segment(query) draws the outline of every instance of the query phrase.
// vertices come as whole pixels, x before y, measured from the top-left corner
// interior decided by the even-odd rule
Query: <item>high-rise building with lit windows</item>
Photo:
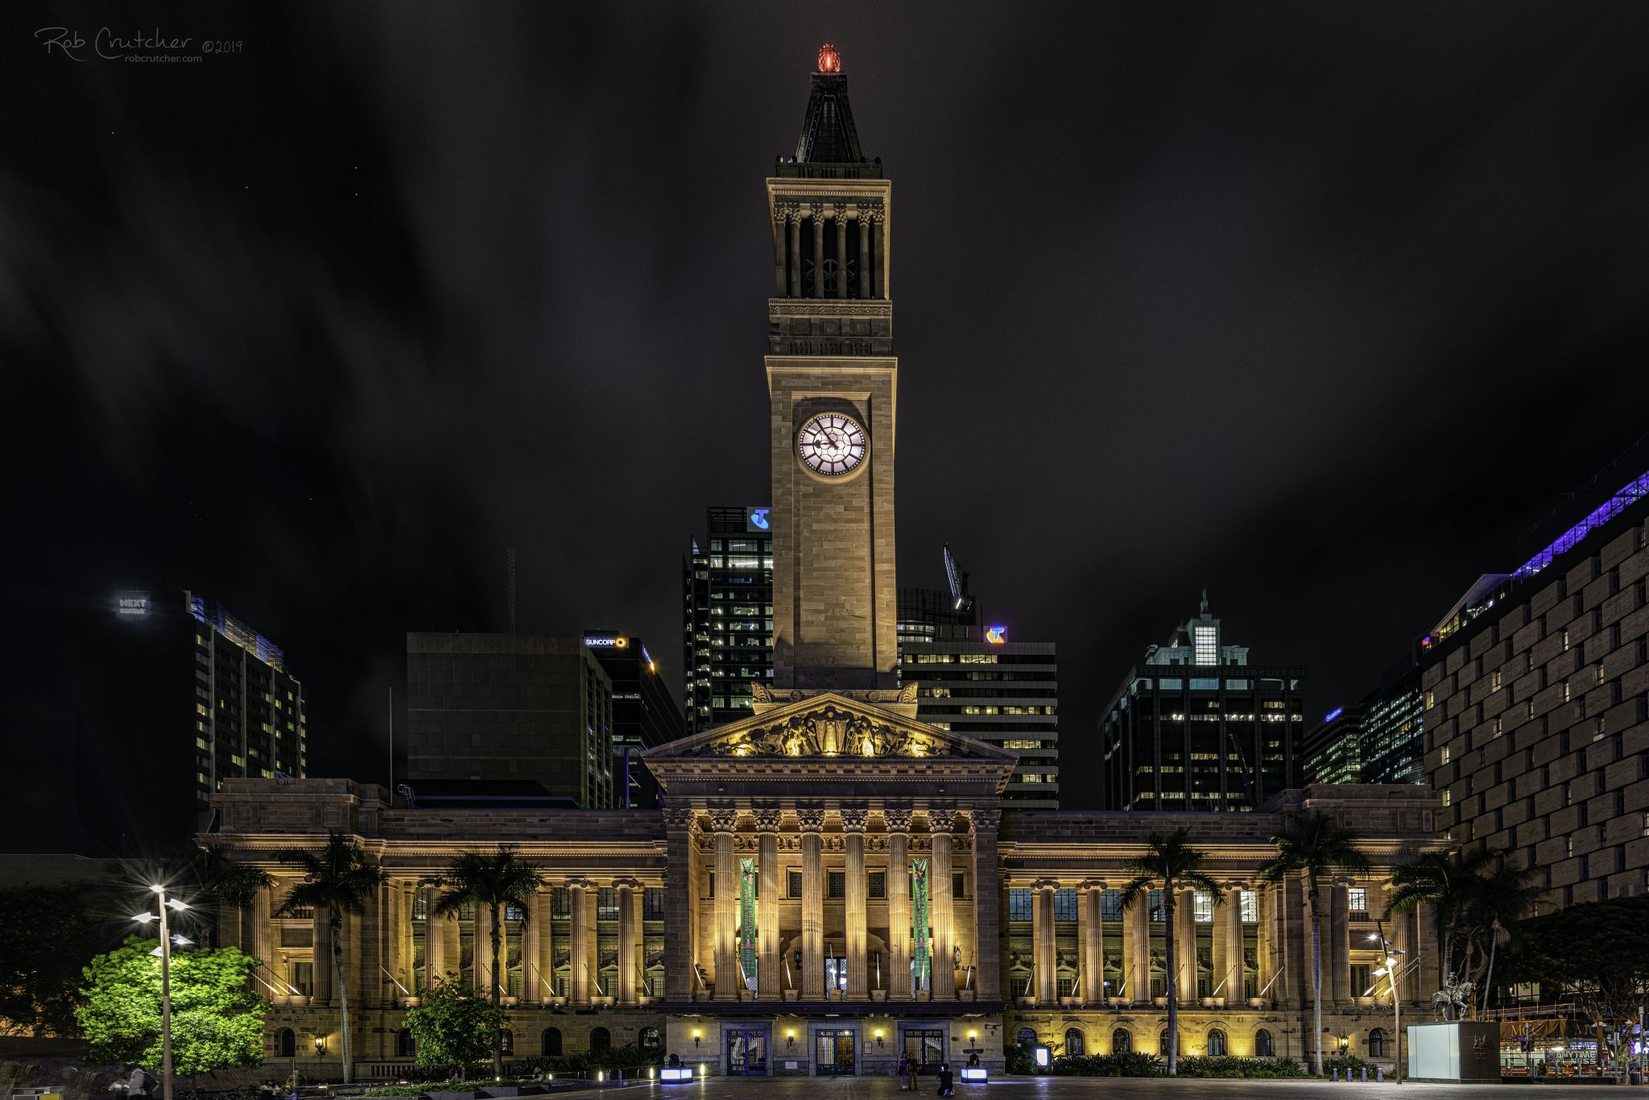
[[[1003,797],[1008,804],[1023,808],[1057,809],[1059,800],[1057,647],[1054,643],[1011,640],[1006,626],[935,626],[931,640],[900,642],[900,683],[916,685],[919,720],[1019,753],[1020,759]]]
[[[683,716],[667,684],[665,670],[640,637],[615,630],[586,630],[582,642],[609,676],[612,685],[613,773],[614,805],[626,808],[657,808],[658,788],[640,760],[642,751],[678,738],[684,733]]]
[[[1149,647],[1141,664],[1131,669],[1114,694],[1101,721],[1103,795],[1105,808],[1121,810],[1253,810],[1300,780],[1295,748],[1304,729],[1303,669],[1251,664],[1248,647],[1227,642],[1219,619],[1211,615],[1204,592],[1198,615],[1179,626],[1165,645]]]
[[[683,614],[684,718],[689,732],[707,729],[751,715],[751,682],[771,683],[773,674],[773,547],[770,510],[767,506],[716,507],[707,510],[707,537],[702,544],[695,538],[683,563]]]

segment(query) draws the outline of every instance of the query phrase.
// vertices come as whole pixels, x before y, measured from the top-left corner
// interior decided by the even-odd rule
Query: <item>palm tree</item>
[[[1124,864],[1124,872],[1133,876],[1121,889],[1120,902],[1125,908],[1160,882],[1162,889],[1162,912],[1165,923],[1164,960],[1167,982],[1168,1035],[1167,1074],[1173,1077],[1177,1072],[1178,1040],[1178,993],[1176,988],[1175,931],[1176,890],[1189,886],[1210,893],[1216,905],[1222,902],[1219,886],[1204,871],[1208,854],[1190,846],[1190,827],[1181,826],[1166,836],[1152,834],[1148,839],[1145,853]]]
[[[232,859],[219,845],[202,848],[195,861],[204,894],[210,899],[217,911],[219,921],[214,924],[212,932],[213,946],[217,946],[223,917],[233,914],[236,922],[236,944],[244,950],[243,926],[245,910],[255,902],[259,892],[273,885],[273,878],[263,868]]]
[[[352,1081],[352,1054],[348,992],[344,969],[343,946],[344,914],[360,914],[384,877],[382,868],[371,861],[355,839],[333,831],[319,852],[302,849],[287,850],[278,855],[282,862],[297,864],[303,869],[304,877],[291,891],[275,913],[280,916],[292,915],[303,909],[325,910],[329,916],[335,982],[340,1004],[340,1039],[343,1081],[346,1085]]]
[[[1499,852],[1493,872],[1471,880],[1470,897],[1467,903],[1468,920],[1475,933],[1488,937],[1487,960],[1480,1004],[1483,1011],[1488,1009],[1497,947],[1499,943],[1514,936],[1519,922],[1533,911],[1545,892],[1533,883],[1534,871],[1510,864],[1504,852]]]
[[[1322,1026],[1321,1003],[1322,967],[1321,932],[1317,901],[1320,882],[1335,872],[1365,872],[1370,865],[1367,856],[1356,846],[1360,836],[1321,811],[1285,815],[1282,831],[1269,838],[1277,848],[1277,854],[1261,866],[1258,873],[1262,882],[1281,883],[1293,872],[1305,877],[1304,914],[1311,936],[1314,1017],[1313,1072],[1319,1076],[1322,1071]]]
[[[495,1009],[500,1007],[501,989],[499,968],[502,955],[501,942],[504,927],[500,912],[510,906],[519,910],[525,924],[533,907],[532,903],[543,882],[542,874],[536,866],[521,860],[509,845],[500,845],[494,854],[465,853],[453,858],[443,874],[425,879],[422,884],[440,888],[432,910],[433,915],[456,913],[468,902],[488,909],[492,964],[491,997]],[[503,1031],[501,1027],[494,1037],[494,1077],[502,1077]]]
[[[1394,892],[1385,914],[1409,912],[1424,904],[1432,905],[1436,927],[1442,983],[1447,987],[1457,984],[1453,961],[1454,948],[1466,929],[1469,905],[1479,881],[1497,856],[1485,847],[1467,850],[1422,853],[1408,863],[1395,868],[1392,877]]]

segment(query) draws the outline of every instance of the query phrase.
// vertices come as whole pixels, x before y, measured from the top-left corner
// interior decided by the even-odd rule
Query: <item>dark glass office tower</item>
[[[691,733],[751,715],[751,681],[771,682],[773,666],[773,550],[770,511],[765,506],[711,507],[707,514],[707,537],[702,544],[695,538],[683,569],[684,619],[684,722]]]
[[[679,738],[684,732],[682,713],[667,685],[664,670],[639,637],[612,630],[587,630],[582,641],[606,672],[612,682],[613,776],[615,805],[627,808],[657,808],[659,790],[639,758],[642,750]]]

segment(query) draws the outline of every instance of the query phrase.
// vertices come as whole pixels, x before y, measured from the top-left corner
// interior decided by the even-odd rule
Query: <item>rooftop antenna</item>
[[[954,610],[959,612],[971,610],[974,600],[968,589],[968,573],[960,570],[947,543],[943,548],[943,557],[947,580]]]
[[[517,631],[517,615],[516,552],[512,546],[506,549],[508,620],[509,632],[513,634]]]

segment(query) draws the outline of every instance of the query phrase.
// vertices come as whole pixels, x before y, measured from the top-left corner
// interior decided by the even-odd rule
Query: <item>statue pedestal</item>
[[[1459,1083],[1499,1083],[1501,1078],[1498,1023],[1478,1021],[1448,1021],[1407,1026],[1408,1079],[1412,1081]]]

